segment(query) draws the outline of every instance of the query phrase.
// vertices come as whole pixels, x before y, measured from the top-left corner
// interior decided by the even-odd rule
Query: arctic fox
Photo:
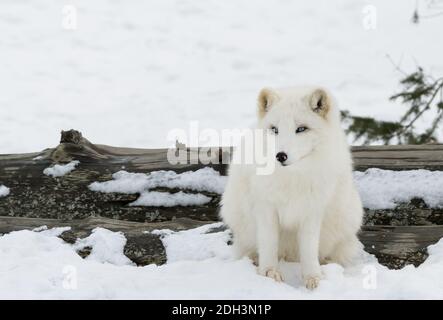
[[[263,88],[258,97],[258,117],[257,128],[265,130],[267,135],[275,135],[275,153],[272,157],[275,167],[272,173],[259,175],[255,169],[255,165],[232,163],[229,169],[229,178],[222,198],[220,216],[233,232],[233,245],[237,258],[248,256],[258,262],[258,273],[282,282],[282,276],[278,268],[279,259],[300,262],[303,282],[307,288],[313,289],[317,287],[322,276],[320,263],[335,262],[345,266],[352,262],[355,256],[362,247],[357,237],[361,225],[363,212],[360,198],[353,181],[351,156],[344,132],[340,125],[340,112],[331,94],[325,88],[300,86],[280,89]]]

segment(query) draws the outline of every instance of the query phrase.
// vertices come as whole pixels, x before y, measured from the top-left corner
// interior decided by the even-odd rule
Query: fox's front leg
[[[257,211],[257,234],[258,268],[260,274],[271,278],[279,282],[284,281],[278,268],[278,259],[279,237],[279,224],[278,217],[275,211],[262,208]]]
[[[322,276],[319,260],[319,248],[321,224],[321,218],[314,216],[308,216],[304,222],[300,225],[300,229],[298,231],[298,237],[297,242],[298,242],[302,276],[305,286],[309,289],[313,289],[317,287]]]

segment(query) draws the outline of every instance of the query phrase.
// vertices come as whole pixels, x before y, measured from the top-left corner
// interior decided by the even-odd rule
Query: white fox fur
[[[222,198],[221,217],[233,232],[233,245],[238,258],[245,256],[257,259],[259,273],[282,282],[282,277],[278,267],[278,260],[300,261],[303,281],[307,288],[317,288],[322,275],[319,263],[334,262],[347,266],[362,247],[356,235],[361,225],[363,211],[361,201],[353,182],[351,156],[344,132],[340,125],[340,113],[331,94],[323,88],[311,87],[293,87],[281,89],[262,89],[258,101],[258,128],[278,130],[276,152],[285,152],[288,158],[283,164],[275,159],[275,170],[270,175],[257,175],[256,165],[231,164],[226,188]],[[306,130],[296,133],[296,128],[305,127]]]

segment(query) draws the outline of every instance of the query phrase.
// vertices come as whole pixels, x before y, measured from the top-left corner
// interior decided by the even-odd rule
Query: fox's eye
[[[271,129],[273,133],[278,134],[278,128],[274,126],[270,126],[272,127],[269,129]]]
[[[306,127],[299,127],[296,129],[296,133],[300,133],[308,130],[308,128]]]

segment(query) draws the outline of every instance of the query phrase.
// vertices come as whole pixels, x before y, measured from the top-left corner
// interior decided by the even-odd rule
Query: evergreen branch
[[[342,117],[346,124],[349,124],[346,132],[354,135],[354,141],[362,140],[364,144],[381,141],[387,145],[393,141],[400,144],[404,143],[415,144],[426,143],[435,138],[434,135],[438,127],[443,120],[443,77],[435,79],[428,75],[426,75],[421,67],[417,67],[416,71],[408,75],[402,72],[405,76],[400,81],[401,85],[405,88],[404,91],[398,93],[390,97],[390,101],[400,99],[403,104],[410,105],[401,117],[399,121],[394,122],[386,121],[381,121],[368,117],[360,117],[351,115],[348,111],[342,111]],[[431,110],[437,110],[436,115],[432,122],[431,126],[423,133],[419,134],[415,133],[414,126],[418,119],[422,118],[425,113]],[[388,56],[392,63],[392,59]],[[401,70],[396,66],[397,70]],[[440,100],[436,103],[436,99]]]
[[[408,123],[410,124],[405,125],[401,131],[400,134],[405,132],[410,128],[411,128],[414,123],[427,111],[431,108],[431,104],[435,98],[438,92],[441,91],[441,90],[443,86],[443,82],[441,82],[434,91],[431,97],[428,101],[424,106],[422,110],[416,114],[416,116]],[[436,85],[438,82],[438,81],[434,84]]]

